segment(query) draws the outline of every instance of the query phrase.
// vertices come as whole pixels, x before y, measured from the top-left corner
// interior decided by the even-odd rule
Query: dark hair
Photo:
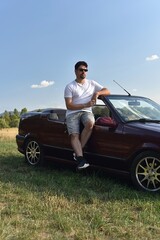
[[[79,67],[80,66],[82,65],[86,67],[87,69],[88,65],[85,61],[80,61],[75,64],[75,69],[76,71]]]

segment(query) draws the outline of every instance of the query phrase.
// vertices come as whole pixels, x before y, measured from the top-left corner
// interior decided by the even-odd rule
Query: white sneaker
[[[80,157],[77,157],[78,164],[77,169],[79,170],[84,169],[90,166],[90,165],[82,156],[78,156]]]

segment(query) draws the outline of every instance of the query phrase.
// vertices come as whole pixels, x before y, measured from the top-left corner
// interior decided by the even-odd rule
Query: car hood
[[[143,123],[139,122],[131,122],[126,124],[129,126],[130,126],[145,130],[152,131],[159,133],[160,133],[160,123],[155,123],[147,122]]]

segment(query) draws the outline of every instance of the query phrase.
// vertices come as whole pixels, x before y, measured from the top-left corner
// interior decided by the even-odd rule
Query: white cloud
[[[35,84],[31,85],[31,88],[44,88],[52,85],[56,82],[52,81],[43,80],[43,82],[42,80],[40,84]]]
[[[146,56],[146,61],[153,61],[159,59],[159,56],[155,54],[152,55],[147,57]]]

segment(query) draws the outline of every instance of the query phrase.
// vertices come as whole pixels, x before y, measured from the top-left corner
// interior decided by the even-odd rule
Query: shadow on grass
[[[74,200],[78,202],[83,202],[88,204],[92,204],[94,199],[98,199],[101,201],[114,201],[126,199],[143,199],[155,200],[155,196],[159,198],[159,194],[141,192],[134,189],[129,179],[121,176],[108,174],[106,171],[93,169],[91,167],[79,172],[76,171],[75,166],[64,164],[58,164],[53,161],[47,162],[46,167],[36,167],[28,166],[24,159],[23,155],[18,154],[13,156],[12,155],[4,156],[0,159],[0,181],[6,184],[9,183],[13,184],[13,186],[18,187],[34,192],[34,193],[42,196],[46,193],[49,193],[53,195],[62,196]]]

